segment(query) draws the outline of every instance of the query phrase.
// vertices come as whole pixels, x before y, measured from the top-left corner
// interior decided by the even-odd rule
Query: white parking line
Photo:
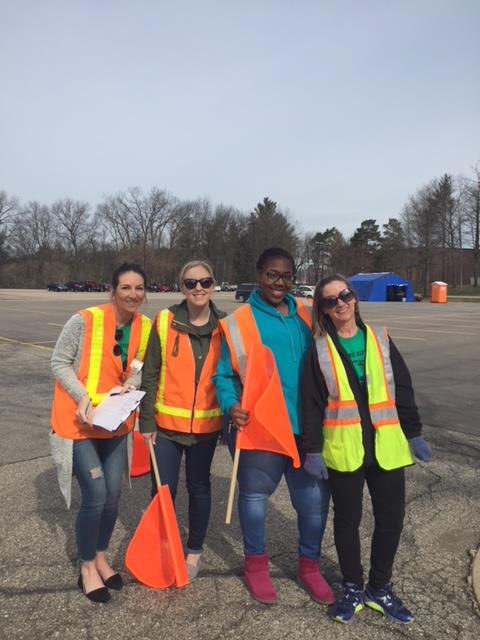
[[[456,331],[441,330],[429,328],[419,329],[411,327],[407,327],[409,331],[416,331],[421,332],[434,333],[459,335],[465,335],[478,336],[478,333],[464,331],[454,330]],[[402,330],[406,327],[394,327],[390,325],[388,327],[389,330],[393,329]]]
[[[52,323],[48,322],[50,323],[47,323],[47,325],[52,326],[58,327],[62,327],[62,329],[64,325],[62,324]]]
[[[36,344],[27,342],[23,342],[18,340],[11,339],[3,336],[0,336],[0,341],[2,341],[21,345],[26,346],[37,348],[39,349],[52,351],[54,347],[46,347],[40,344]],[[54,341],[49,341],[52,342]]]
[[[400,339],[410,340],[425,341],[426,343],[427,339],[426,338],[418,337],[402,336],[396,335],[394,336],[395,340]]]
[[[2,307],[2,311],[11,311],[18,312],[23,314],[27,313],[34,314],[39,315],[37,314],[49,315],[49,312],[38,310],[18,309],[14,308]]]

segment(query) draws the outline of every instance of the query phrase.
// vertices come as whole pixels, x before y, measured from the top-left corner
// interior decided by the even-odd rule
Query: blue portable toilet
[[[383,272],[379,273],[359,273],[348,278],[348,280],[357,293],[359,300],[364,301],[373,301],[377,302],[396,301],[414,302],[413,287],[411,281],[392,272]]]

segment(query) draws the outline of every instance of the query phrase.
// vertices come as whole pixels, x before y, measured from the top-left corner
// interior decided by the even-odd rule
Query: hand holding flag
[[[233,413],[240,418],[247,412],[249,417],[243,428],[238,431],[236,439],[236,446],[227,510],[226,523],[230,525],[234,493],[239,460],[240,450],[256,450],[267,451],[291,457],[294,468],[300,468],[300,461],[284,397],[281,383],[272,351],[260,342],[256,342],[252,346],[248,354],[241,406],[234,405],[231,411],[232,419],[237,422]]]

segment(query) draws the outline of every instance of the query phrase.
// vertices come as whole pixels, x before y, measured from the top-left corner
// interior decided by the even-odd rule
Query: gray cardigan
[[[51,366],[54,377],[75,401],[79,402],[87,392],[84,386],[77,377],[80,364],[85,325],[83,317],[77,313],[70,318],[64,326],[57,341],[51,357]],[[57,468],[57,473],[60,490],[65,499],[68,509],[71,503],[71,490],[73,447],[73,440],[60,437],[51,430],[49,438],[52,456]],[[138,388],[141,382],[141,371],[128,377],[125,384],[130,384]],[[132,436],[128,440],[128,470],[130,469],[132,448]]]

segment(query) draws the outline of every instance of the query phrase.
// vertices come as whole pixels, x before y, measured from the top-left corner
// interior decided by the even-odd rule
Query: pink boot
[[[267,604],[272,604],[277,602],[277,592],[270,578],[268,565],[269,559],[267,554],[261,555],[245,555],[244,570],[244,579],[252,597],[258,601]]]
[[[320,573],[320,569],[318,561],[299,556],[298,563],[298,583],[308,592],[312,599],[321,604],[332,604],[335,599],[332,589]]]

